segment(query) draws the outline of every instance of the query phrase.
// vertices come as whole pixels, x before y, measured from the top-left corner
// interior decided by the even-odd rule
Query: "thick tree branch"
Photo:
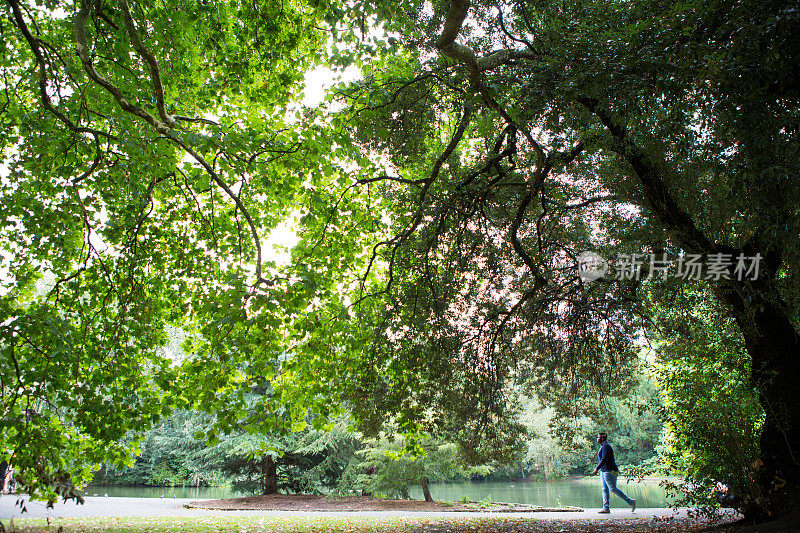
[[[513,248],[515,252],[523,261],[533,275],[538,274],[538,269],[532,258],[527,252],[519,240],[518,233],[524,219],[527,209],[534,197],[533,193],[529,188],[523,197],[522,201],[518,207],[515,217],[509,232],[509,237]]]
[[[434,47],[442,54],[455,60],[463,65],[467,69],[470,82],[490,108],[496,111],[508,125],[512,125],[522,133],[537,155],[537,170],[541,169],[545,161],[545,154],[543,149],[527,129],[518,124],[490,93],[483,80],[482,71],[490,70],[517,58],[538,58],[533,52],[508,50],[499,51],[479,59],[472,49],[455,41],[469,10],[469,0],[452,0],[446,16],[442,32],[434,43]]]
[[[195,123],[202,123],[218,127],[221,125],[219,123],[212,120],[203,118],[199,118],[187,117],[179,115],[172,115],[172,118],[176,121],[183,121]]]
[[[127,32],[135,50],[142,59],[148,64],[150,71],[156,97],[156,102],[159,115],[162,121],[171,126],[175,126],[175,119],[166,112],[164,97],[164,93],[158,64],[155,58],[143,44],[136,28],[128,6],[127,0],[118,0],[118,4]]]
[[[526,59],[528,60],[539,59],[538,55],[532,52],[525,50],[500,50],[491,53],[481,58],[477,59],[476,64],[477,68],[482,72],[492,70],[500,66],[508,64],[518,59]]]
[[[608,110],[602,108],[596,99],[578,96],[577,101],[598,117],[615,140],[611,149],[628,161],[642,185],[645,198],[649,207],[669,232],[677,237],[681,245],[696,253],[713,253],[719,248],[699,230],[690,215],[680,207],[665,183],[661,172],[644,151],[632,141],[625,128],[619,125]]]
[[[167,135],[170,130],[169,126],[158,120],[154,116],[128,101],[122,94],[121,90],[98,73],[89,54],[86,36],[86,24],[90,16],[90,9],[86,0],[82,0],[80,9],[75,20],[76,52],[86,72],[93,81],[105,89],[117,102],[123,110],[144,120],[162,134]]]

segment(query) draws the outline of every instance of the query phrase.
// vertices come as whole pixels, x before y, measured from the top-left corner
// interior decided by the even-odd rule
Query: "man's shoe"
[[[602,509],[597,512],[600,514],[609,514],[610,512],[610,510],[608,509]]]
[[[631,512],[634,512],[636,508],[636,500],[634,499],[632,499],[630,503]]]

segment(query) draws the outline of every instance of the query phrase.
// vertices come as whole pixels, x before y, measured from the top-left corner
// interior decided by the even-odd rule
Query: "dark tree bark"
[[[428,484],[428,479],[426,476],[422,476],[421,480],[421,484],[424,497],[426,502],[431,502],[434,500],[433,499],[430,492]]]
[[[264,464],[264,477],[263,494],[265,495],[277,493],[277,466],[272,455],[267,455]]]
[[[751,379],[765,414],[760,441],[760,456],[752,466],[758,489],[757,500],[744,509],[746,517],[755,521],[779,517],[800,522],[800,392],[800,338],[785,309],[772,298],[766,297],[764,293],[772,284],[772,276],[768,264],[767,276],[752,284],[746,292],[733,285],[723,286],[721,292],[723,298],[733,309],[736,321],[743,335],[752,366]]]

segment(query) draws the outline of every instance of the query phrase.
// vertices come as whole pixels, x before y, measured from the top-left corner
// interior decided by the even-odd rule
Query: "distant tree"
[[[381,494],[391,497],[410,498],[409,491],[412,486],[420,485],[425,501],[433,501],[429,488],[429,483],[448,480],[458,476],[468,477],[474,474],[486,473],[491,469],[487,466],[471,467],[464,463],[455,444],[443,442],[435,439],[425,439],[421,444],[422,454],[409,454],[402,438],[383,437],[368,442],[366,447],[357,453],[363,457],[359,465],[362,472],[356,479],[354,488],[359,489],[369,494]]]
[[[558,422],[554,409],[545,407],[533,397],[526,401],[521,421],[526,425],[529,435],[526,441],[526,448],[522,460],[529,473],[549,479],[558,478],[577,473],[584,473],[591,454],[590,446],[585,435],[591,431],[592,422],[587,416],[569,422],[572,426],[572,431],[565,433],[557,432],[558,428],[564,428],[564,421]]]
[[[136,459],[132,466],[123,468],[107,465],[94,477],[93,482],[102,484],[143,485],[209,485],[220,481],[218,469],[211,467],[203,457],[206,447],[206,440],[195,438],[210,424],[210,415],[195,411],[177,410],[164,418],[143,434]]]
[[[202,451],[192,463],[201,465],[203,470],[218,471],[231,483],[233,489],[247,494],[271,494],[279,491],[293,493],[317,493],[320,487],[336,490],[358,461],[356,453],[363,446],[358,434],[348,431],[346,419],[339,419],[330,429],[318,430],[308,427],[297,432],[281,435],[269,435],[241,432],[222,437],[217,444]]]
[[[625,470],[656,458],[665,422],[662,394],[653,375],[649,371],[637,379],[636,387],[631,390],[622,398],[605,398],[606,414],[592,432],[606,431],[613,442],[616,462]]]

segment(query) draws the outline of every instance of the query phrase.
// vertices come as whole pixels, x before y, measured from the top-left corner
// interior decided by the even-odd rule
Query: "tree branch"
[[[92,80],[105,89],[117,102],[123,110],[144,120],[162,134],[167,135],[170,130],[168,126],[137,106],[132,104],[125,98],[120,89],[107,80],[97,72],[88,52],[85,27],[90,15],[90,9],[86,0],[82,0],[80,9],[75,20],[76,52],[86,72]]]
[[[482,71],[494,68],[515,58],[539,58],[531,52],[507,50],[499,51],[479,59],[472,49],[454,41],[460,31],[469,9],[469,0],[451,0],[441,35],[435,41],[434,46],[438,51],[464,65],[467,69],[470,82],[490,108],[496,111],[508,125],[512,125],[522,133],[537,155],[537,170],[541,169],[545,162],[545,154],[543,149],[527,129],[518,124],[490,93],[483,80]]]
[[[177,135],[172,131],[171,126],[176,123],[170,116],[164,123],[151,114],[135,105],[131,104],[124,96],[119,88],[101,76],[95,69],[92,61],[89,56],[85,30],[86,23],[90,15],[90,9],[86,0],[82,0],[80,10],[77,16],[75,25],[76,51],[86,72],[90,78],[112,95],[123,110],[143,120],[149,124],[165,137],[182,149],[204,168],[214,182],[232,199],[247,221],[256,250],[256,282],[254,286],[267,281],[262,276],[262,254],[260,240],[255,222],[239,196],[220,177],[211,165],[202,156],[189,146]],[[160,78],[156,64],[154,79],[158,78],[157,86],[161,87]],[[162,97],[159,112],[165,114]]]
[[[181,116],[182,115],[172,115],[172,118],[176,121],[183,121],[195,123],[203,123],[218,127],[221,126],[219,123],[212,120],[198,117],[197,118]]]
[[[159,115],[162,121],[170,126],[175,126],[175,119],[167,113],[165,108],[164,93],[158,64],[155,58],[143,44],[136,28],[128,6],[127,0],[118,0],[118,4],[127,32],[135,50],[142,59],[148,64],[150,71],[156,97],[156,102]]]
[[[517,59],[536,60],[541,58],[533,52],[525,50],[510,50],[506,49],[492,52],[484,57],[477,59],[476,64],[477,68],[482,72],[492,70],[500,66],[508,64]]]
[[[39,40],[31,34],[22,14],[18,0],[8,0],[10,6],[14,17],[12,20],[15,26],[20,30],[28,44],[31,51],[39,68],[39,77],[38,82],[41,100],[46,109],[71,130],[76,133],[84,133],[92,135],[96,137],[101,136],[117,140],[115,136],[99,130],[78,126],[72,122],[69,118],[54,107],[47,91],[47,84],[48,82],[46,61],[42,52],[40,45]]]
[[[437,179],[443,165],[461,141],[472,116],[472,105],[466,104],[457,128],[444,151],[435,162],[428,178],[424,180],[413,221],[406,231],[388,240],[379,242],[373,247],[372,254],[362,279],[362,286],[365,284],[381,246],[392,245],[392,250],[388,274],[389,279],[385,291],[392,285],[393,262],[399,246],[411,236],[422,221],[424,204],[429,188]]]
[[[357,180],[355,184],[365,184],[377,182],[382,181],[391,181],[408,184],[412,185],[419,186],[423,184],[429,180],[429,178],[413,179],[402,178],[395,176],[385,175],[371,178],[362,178]]]
[[[538,58],[539,55],[536,49],[531,42],[526,39],[517,37],[515,36],[506,28],[503,17],[502,6],[498,3],[496,3],[495,6],[498,10],[498,21],[502,31],[505,35],[513,41],[518,42],[525,45],[530,51],[533,54]]]
[[[625,159],[632,167],[642,185],[645,198],[649,207],[667,229],[679,239],[680,243],[692,252],[701,253],[710,253],[718,249],[697,227],[690,215],[681,208],[669,191],[660,171],[647,154],[632,141],[625,128],[616,122],[609,111],[601,107],[596,99],[580,96],[576,100],[595,115],[610,133],[616,142],[610,148]]]

